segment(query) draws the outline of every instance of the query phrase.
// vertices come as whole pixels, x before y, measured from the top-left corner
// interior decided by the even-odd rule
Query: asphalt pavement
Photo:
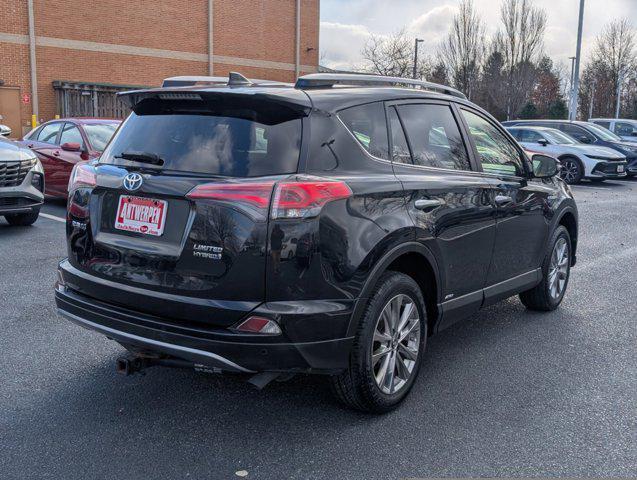
[[[114,361],[124,350],[100,335],[78,327],[56,316],[52,290],[57,262],[65,256],[64,203],[48,202],[34,227],[13,228],[0,219],[0,479],[231,479],[247,473],[247,479],[387,479],[452,476],[637,476],[637,180],[578,185],[574,190],[580,213],[580,241],[577,261],[563,305],[552,313],[528,312],[516,297],[492,306],[430,339],[423,369],[411,395],[398,410],[381,417],[348,411],[333,400],[325,379],[305,375],[258,391],[237,378],[153,367],[143,376],[123,377],[115,374]]]

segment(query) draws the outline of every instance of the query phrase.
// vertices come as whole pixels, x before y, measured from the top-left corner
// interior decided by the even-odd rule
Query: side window
[[[339,117],[361,145],[372,155],[384,159],[389,160],[389,152],[386,120],[384,107],[381,102],[363,105],[349,108],[338,113]]]
[[[597,139],[580,126],[568,124],[563,124],[563,131],[577,140],[581,142],[590,143],[594,142]]]
[[[53,123],[45,125],[41,128],[38,134],[37,140],[41,142],[55,144],[58,133],[59,132],[61,123],[55,122],[57,123]]]
[[[607,129],[610,129],[610,122],[606,121],[596,121],[592,123],[594,123]]]
[[[409,104],[398,106],[398,112],[403,122],[412,151],[414,164],[439,168],[463,170],[471,170],[467,152],[457,124],[454,118],[450,107],[445,105],[429,104]]]
[[[392,151],[391,153],[392,161],[399,163],[412,163],[411,156],[403,128],[401,124],[395,108],[391,106],[388,110],[388,116],[392,142]]]
[[[522,130],[520,136],[520,141],[522,142],[535,143],[544,138],[538,133],[534,131],[530,130]]]
[[[484,118],[472,112],[462,109],[462,113],[468,125],[471,136],[476,146],[477,152],[484,171],[488,173],[494,173],[508,175],[522,175],[524,171],[521,157],[518,151],[506,136],[498,130],[496,126],[491,123]]]
[[[622,136],[637,136],[637,128],[631,124],[626,122],[615,122],[615,134]]]
[[[76,126],[70,123],[66,123],[62,131],[60,138],[59,144],[61,145],[65,143],[79,143],[84,150],[84,144],[83,139],[79,130]]]
[[[507,128],[507,129],[509,132],[516,140],[521,141],[521,134],[522,136],[521,130],[513,128]]]

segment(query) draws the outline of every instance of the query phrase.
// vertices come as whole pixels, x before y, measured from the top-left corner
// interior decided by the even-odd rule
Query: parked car
[[[626,176],[627,157],[613,149],[580,143],[566,134],[556,129],[541,127],[507,127],[507,129],[524,148],[533,149],[557,158],[561,162],[560,177],[568,184],[578,184],[584,177],[593,181],[602,181],[607,178],[620,178]]]
[[[611,148],[626,156],[627,164],[626,168],[628,176],[632,176],[637,175],[637,143],[628,142],[606,129],[590,122],[559,120],[516,120],[501,122],[506,126],[538,126],[557,129],[582,143]]]
[[[295,85],[260,84],[235,73],[222,83],[212,76],[208,81],[169,80],[172,86],[121,94],[133,110],[98,161],[75,166],[70,185],[67,225],[68,258],[60,263],[55,291],[58,310],[67,319],[119,342],[131,353],[117,360],[118,371],[129,374],[152,365],[179,366],[214,372],[239,372],[252,375],[250,381],[261,387],[279,376],[302,372],[329,375],[337,396],[352,408],[381,413],[396,407],[412,388],[423,359],[427,337],[486,306],[518,293],[526,308],[544,311],[556,309],[564,297],[578,245],[578,213],[570,189],[557,175],[557,161],[544,155],[534,155],[532,164],[517,143],[494,118],[449,87],[409,79],[363,75],[315,74],[300,77]],[[280,257],[284,245],[296,240],[293,258],[303,255],[301,264]]]
[[[69,178],[74,165],[81,161],[88,160],[98,157],[107,145],[120,123],[120,120],[108,119],[82,118],[67,118],[43,123],[23,137],[21,144],[36,153],[44,168],[46,180],[46,187],[45,194],[52,197],[66,198]]]
[[[2,124],[0,124],[0,137],[8,137],[11,135],[12,131],[12,130],[9,126]]]
[[[12,141],[0,136],[0,216],[4,216],[9,224],[17,226],[25,226],[33,224],[38,219],[40,208],[43,202],[44,176],[42,166],[33,152]]]
[[[632,119],[598,118],[593,118],[588,121],[609,130],[624,140],[632,142],[637,142],[637,120]]]

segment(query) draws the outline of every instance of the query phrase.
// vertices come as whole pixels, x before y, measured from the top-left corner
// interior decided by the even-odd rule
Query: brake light
[[[96,174],[93,166],[92,166],[87,162],[79,162],[74,167],[69,178],[68,191],[70,192],[79,187],[92,187],[96,186]]]
[[[273,219],[282,218],[306,218],[318,215],[322,207],[328,202],[352,196],[352,192],[346,183],[340,181],[312,178],[305,181],[283,182],[277,184],[275,191],[272,211],[271,215]]]
[[[199,185],[189,192],[186,196],[191,199],[200,199],[215,200],[227,202],[244,210],[263,220],[267,218],[267,214],[274,185],[273,180],[272,182],[250,183],[210,183]]]

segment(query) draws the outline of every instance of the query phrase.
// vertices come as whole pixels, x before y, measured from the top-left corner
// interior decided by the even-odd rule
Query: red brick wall
[[[198,55],[205,60],[208,45],[207,0],[190,0],[182,3],[169,0],[105,0],[94,2],[83,0],[34,0],[36,36],[75,41],[92,42],[184,52]],[[214,55],[291,64],[290,68],[249,67],[227,63],[214,63],[214,75],[226,75],[230,70],[239,71],[248,77],[294,81],[296,0],[214,0]],[[209,67],[205,61],[176,59],[55,47],[39,45],[36,50],[40,120],[48,120],[56,114],[56,102],[52,82],[56,80],[134,85],[158,85],[164,77],[178,75],[206,75]],[[30,93],[28,45],[2,42],[1,33],[28,35],[27,5],[25,0],[0,0],[1,19],[0,24],[0,78],[9,86],[20,86],[22,93]],[[302,0],[300,64],[318,67],[319,0]],[[23,105],[23,121],[28,124],[31,114],[31,105]]]

